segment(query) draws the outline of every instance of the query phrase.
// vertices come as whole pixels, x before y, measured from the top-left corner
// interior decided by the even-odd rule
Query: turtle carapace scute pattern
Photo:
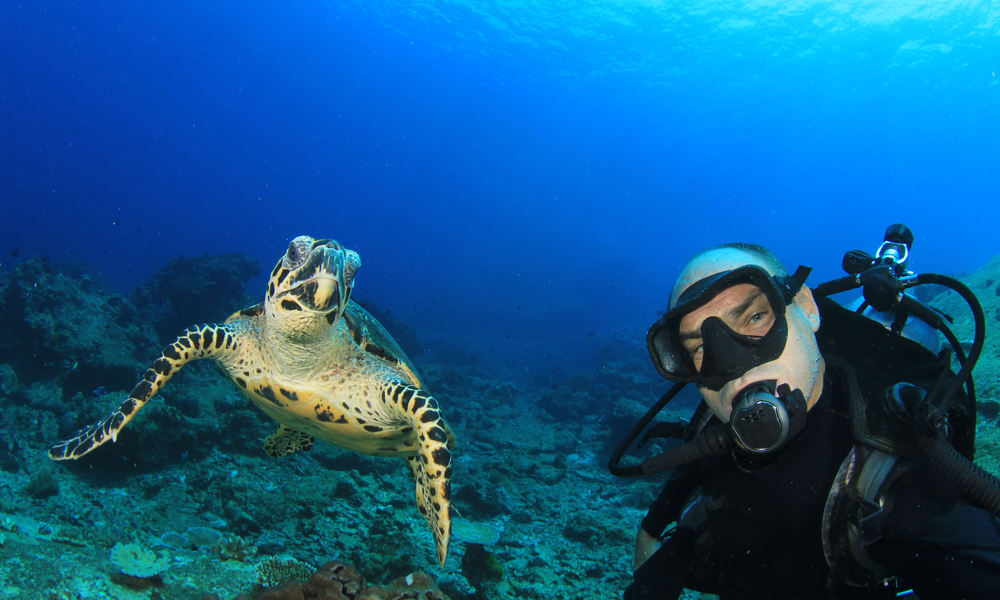
[[[189,361],[214,358],[231,380],[266,414],[278,422],[277,430],[264,441],[264,450],[269,456],[278,457],[310,449],[316,439],[367,455],[405,458],[416,481],[417,505],[434,534],[439,562],[444,566],[450,535],[450,485],[455,439],[434,398],[424,390],[412,364],[381,324],[350,298],[360,261],[358,254],[331,240],[296,237],[271,273],[263,303],[235,313],[223,323],[192,326],[162,351],[120,407],[97,423],[83,429],[49,449],[51,459],[78,459],[107,441],[116,439],[118,433],[159,390]]]

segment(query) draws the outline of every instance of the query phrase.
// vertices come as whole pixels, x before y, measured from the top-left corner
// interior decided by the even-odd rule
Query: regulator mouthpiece
[[[776,380],[755,382],[742,390],[734,398],[732,415],[729,423],[731,435],[739,450],[747,454],[760,455],[776,451],[790,444],[805,426],[807,407],[803,393],[798,389],[792,391],[786,383],[776,388]]]

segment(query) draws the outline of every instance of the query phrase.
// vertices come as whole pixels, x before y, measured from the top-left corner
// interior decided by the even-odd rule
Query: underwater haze
[[[808,286],[841,277],[845,251],[876,251],[888,226],[902,222],[914,232],[910,269],[959,277],[979,294],[992,328],[1000,312],[1000,2],[953,0],[661,0],[0,1],[0,598],[248,600],[283,582],[340,574],[361,587],[411,575],[368,597],[397,599],[414,585],[435,600],[618,597],[631,579],[635,530],[665,478],[618,479],[606,468],[611,451],[665,388],[644,347],[647,329],[662,315],[681,266],[700,249],[731,241],[769,246],[788,267],[813,266]],[[361,257],[352,297],[383,323],[402,352],[354,305],[323,305],[328,345],[306,348],[277,328],[278,316],[248,310],[226,335],[207,327],[160,352],[188,325],[214,322],[263,300],[272,269],[297,236],[334,239]],[[983,358],[978,462],[993,473],[1000,471],[1000,347],[990,336]],[[196,353],[193,346],[233,361],[237,349],[261,355],[225,375],[202,360],[163,386]],[[316,306],[333,287],[300,285],[280,303],[282,312]],[[303,430],[275,430],[275,422],[315,398],[334,403],[297,419]],[[381,409],[377,398],[403,406],[405,425],[365,421]],[[664,412],[673,420],[690,417],[694,389]],[[411,462],[419,489],[400,457],[417,444],[424,460]],[[968,343],[973,326],[955,310],[956,336]],[[351,272],[351,254],[329,251]],[[105,418],[104,429],[73,433]],[[665,450],[655,439],[641,453]]]
[[[176,256],[246,252],[269,270],[294,236],[332,237],[362,255],[357,292],[391,308],[429,337],[440,331],[464,337],[485,359],[509,370],[569,359],[588,333],[634,321],[648,326],[665,305],[672,279],[692,252],[729,240],[764,243],[790,265],[814,266],[813,283],[839,276],[842,254],[852,249],[875,251],[888,224],[904,222],[915,232],[912,268],[951,274],[974,270],[1000,251],[996,231],[1000,161],[1000,7],[991,2],[869,1],[849,2],[690,2],[627,1],[447,2],[7,2],[0,11],[0,237],[5,270],[34,255],[81,263],[125,293]]]

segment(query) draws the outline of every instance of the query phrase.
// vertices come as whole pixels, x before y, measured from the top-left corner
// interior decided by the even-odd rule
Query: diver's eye
[[[742,328],[741,334],[755,337],[764,335],[770,328],[773,323],[774,315],[770,309],[766,309],[751,313],[746,319]]]
[[[701,366],[703,359],[703,344],[700,344],[695,347],[688,350],[694,364],[696,371],[700,371]]]

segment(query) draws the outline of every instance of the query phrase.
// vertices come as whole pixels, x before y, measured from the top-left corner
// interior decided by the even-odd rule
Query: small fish
[[[596,332],[594,331],[589,331],[585,336],[586,338],[590,338],[594,336]]]
[[[104,386],[99,386],[99,387],[93,390],[92,391],[93,394],[98,397],[107,394],[107,392]]]
[[[19,249],[15,248],[10,253],[10,257],[13,258],[17,257],[19,254]]]

